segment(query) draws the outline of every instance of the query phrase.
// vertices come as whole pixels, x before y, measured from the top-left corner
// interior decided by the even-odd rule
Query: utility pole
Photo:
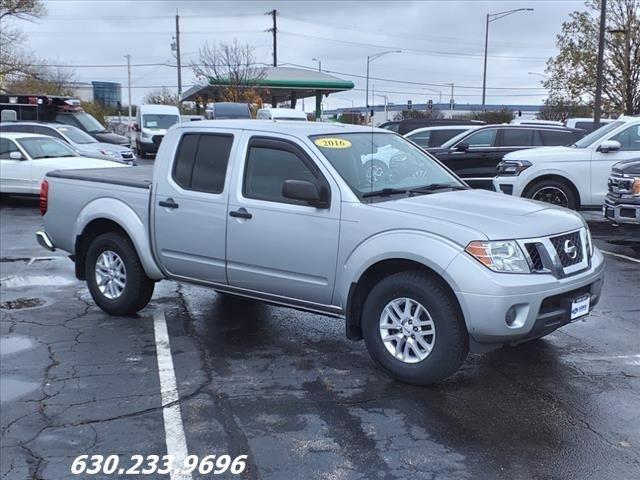
[[[606,0],[601,0],[600,27],[599,34],[598,55],[597,64],[595,101],[594,110],[594,130],[600,128],[602,90],[603,78],[604,45],[605,39],[606,17]]]
[[[450,83],[451,88],[450,99],[450,110],[454,110],[454,82]]]
[[[180,15],[176,14],[175,19],[175,32],[176,30],[175,37],[176,47],[177,69],[178,95],[179,99],[181,98],[182,92],[181,66],[180,38],[179,21],[179,16]]]
[[[131,130],[130,132],[132,112],[131,89],[131,56],[132,55],[128,54],[124,56],[127,60],[127,65],[128,87],[128,118],[129,136],[131,136]]]
[[[277,13],[278,13],[276,9],[274,9],[266,14],[273,16],[272,17],[272,28],[268,29],[267,32],[272,32],[273,36],[273,66],[277,68]]]

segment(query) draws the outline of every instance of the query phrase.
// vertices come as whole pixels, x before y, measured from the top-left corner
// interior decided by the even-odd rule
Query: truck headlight
[[[635,177],[633,183],[631,187],[632,196],[636,197],[640,197],[640,177]]]
[[[492,271],[504,273],[530,273],[530,269],[527,261],[519,245],[514,241],[510,240],[508,241],[473,241],[466,247],[465,251]]]
[[[531,162],[524,160],[502,160],[497,166],[497,172],[498,176],[516,176],[531,166]]]

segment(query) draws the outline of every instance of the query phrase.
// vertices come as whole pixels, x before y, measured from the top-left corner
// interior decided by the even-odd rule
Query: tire
[[[131,316],[146,306],[151,299],[154,289],[155,283],[147,277],[141,264],[136,251],[130,240],[120,233],[105,233],[95,238],[88,247],[85,268],[85,278],[92,297],[96,304],[103,310],[111,315],[118,316]],[[99,270],[103,272],[109,270],[104,266],[108,257],[115,261],[110,264],[119,266],[118,258],[123,267],[124,277],[119,277],[125,287],[120,287],[112,281],[101,287],[98,285],[96,264],[100,261]],[[121,290],[118,295],[114,295],[114,291],[108,289],[112,284],[115,289]]]
[[[365,171],[365,175],[367,182],[369,182],[369,178],[373,176],[373,186],[377,183],[382,180],[386,180],[389,175],[389,169],[387,165],[383,162],[379,160],[374,159],[366,162],[363,167]]]
[[[426,385],[442,381],[457,371],[464,361],[468,353],[468,334],[463,318],[456,301],[449,291],[436,279],[427,273],[418,271],[410,271],[394,274],[380,281],[370,292],[363,306],[362,325],[363,335],[368,352],[377,365],[391,377],[402,382],[417,385]],[[432,323],[430,330],[422,326],[407,327],[408,322],[401,328],[408,328],[410,332],[418,328],[425,332],[436,332],[432,335],[426,334],[421,337],[427,344],[431,339],[431,349],[422,360],[415,354],[406,361],[398,358],[391,353],[382,338],[381,327],[386,307],[393,302],[407,298],[423,307],[429,317],[422,315],[422,319],[429,318]],[[417,348],[421,348],[415,341],[411,340]],[[403,330],[396,329],[400,334]]]
[[[524,196],[528,198],[558,205],[569,209],[576,210],[578,201],[575,194],[568,184],[560,180],[548,179],[538,181],[527,187]],[[557,203],[553,199],[559,200]]]

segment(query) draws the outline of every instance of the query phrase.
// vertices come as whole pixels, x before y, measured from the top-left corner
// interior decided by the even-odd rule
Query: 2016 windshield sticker
[[[352,145],[350,141],[344,139],[338,138],[322,138],[314,140],[314,142],[318,147],[325,148],[342,149],[351,148]]]

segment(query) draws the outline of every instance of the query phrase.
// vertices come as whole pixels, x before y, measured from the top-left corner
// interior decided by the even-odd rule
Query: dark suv
[[[535,125],[488,125],[464,133],[453,138],[438,148],[431,148],[425,149],[437,158],[474,188],[493,189],[492,180],[496,175],[497,165],[507,153],[534,147],[571,145],[583,137],[584,130],[561,127]]]
[[[635,233],[640,232],[640,157],[622,161],[613,165],[608,181],[608,191],[603,208],[603,213],[605,217],[614,224],[620,226],[636,227]]]

